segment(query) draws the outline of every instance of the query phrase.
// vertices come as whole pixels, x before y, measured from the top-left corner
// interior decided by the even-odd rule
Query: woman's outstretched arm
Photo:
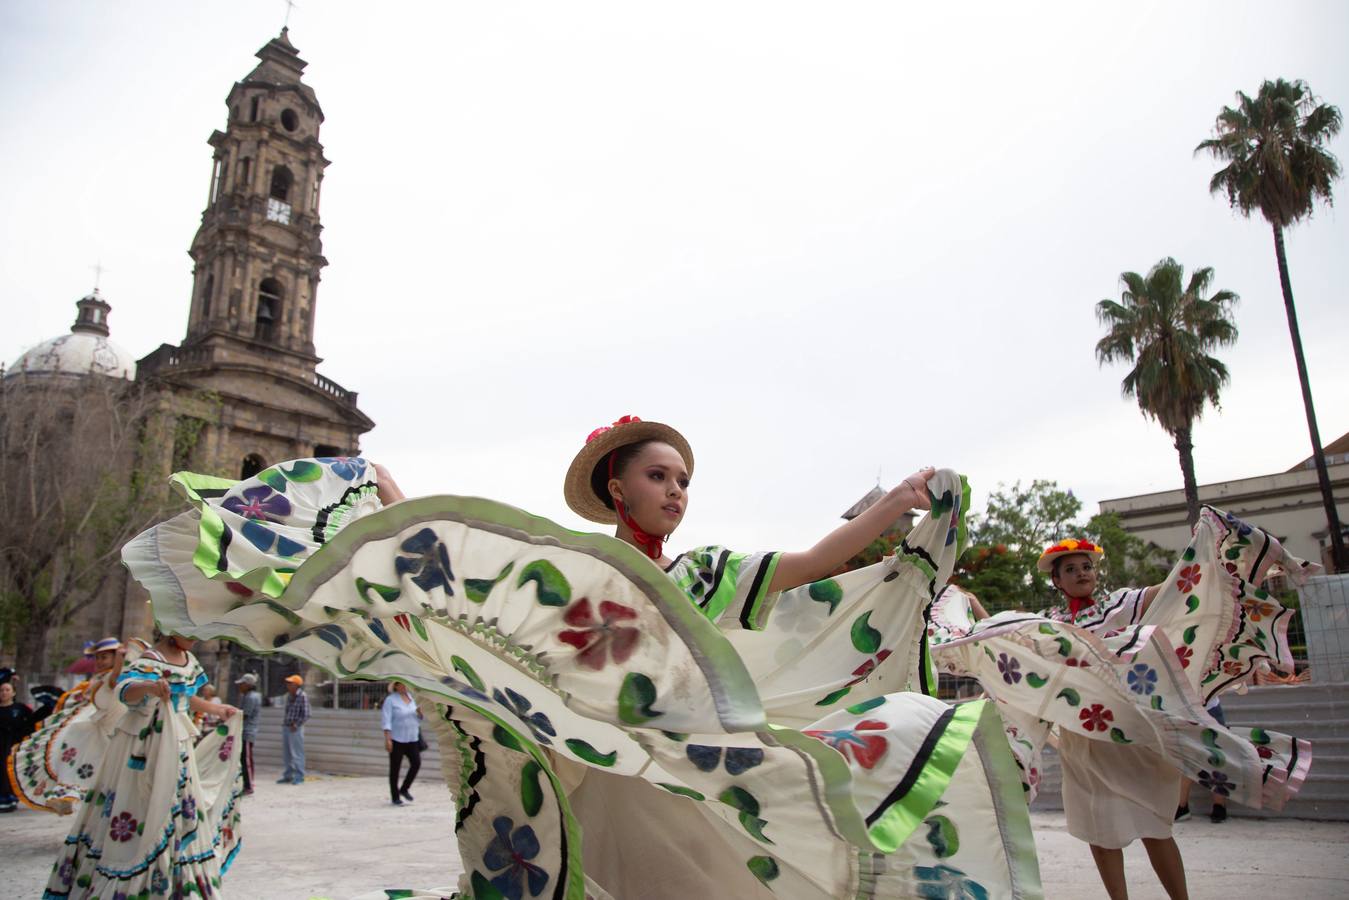
[[[787,590],[827,577],[878,537],[902,515],[912,509],[926,509],[931,506],[926,484],[936,470],[928,467],[909,476],[880,500],[855,518],[832,531],[807,551],[785,553],[781,556],[769,587],[770,592]]]
[[[380,501],[385,506],[389,506],[406,498],[387,468],[379,464],[372,464],[378,480],[377,487],[377,495]]]

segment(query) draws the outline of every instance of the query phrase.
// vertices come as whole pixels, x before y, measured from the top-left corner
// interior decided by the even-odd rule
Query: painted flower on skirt
[[[1113,712],[1108,709],[1104,708],[1102,704],[1093,704],[1088,708],[1081,709],[1079,713],[1079,718],[1085,730],[1090,731],[1095,730],[1104,732],[1109,726],[1109,722],[1113,721]]]
[[[887,728],[886,722],[868,719],[859,722],[852,728],[828,730],[805,730],[804,734],[819,739],[840,752],[844,757],[865,769],[872,769],[888,750],[888,740],[881,734],[866,734],[862,732],[883,730]]]
[[[233,735],[228,735],[222,743],[217,755],[219,760],[224,761],[228,760],[234,748],[235,739]]]
[[[526,885],[531,897],[540,895],[550,878],[547,870],[528,862],[538,856],[541,848],[535,832],[528,824],[514,830],[513,820],[505,816],[499,816],[493,820],[494,837],[488,844],[483,853],[483,862],[488,871],[501,872],[490,879],[490,884],[510,900],[521,900]]]
[[[112,900],[127,900],[128,895],[124,892],[118,891],[113,894]]]
[[[102,811],[102,816],[106,818],[110,817],[115,801],[116,795],[115,791],[109,793],[106,797]]]
[[[71,763],[77,758],[77,750],[73,747],[67,747],[62,753],[61,760],[66,763]]]
[[[189,796],[183,799],[181,806],[182,819],[189,820],[195,819],[197,810],[195,798]]]
[[[499,689],[493,689],[493,700],[513,713],[529,728],[535,740],[544,744],[550,744],[549,737],[556,737],[556,731],[546,715],[541,712],[529,713],[533,702],[510,688],[505,688],[505,694]]]
[[[152,892],[158,895],[166,894],[169,886],[167,877],[162,870],[156,870],[151,879],[151,888]]]
[[[987,889],[969,877],[962,871],[946,865],[913,867],[914,875],[917,882],[917,897],[927,900],[986,900],[989,896]]]
[[[85,763],[78,768],[77,773],[81,779],[87,779],[91,777],[94,771],[93,764]]]
[[[447,548],[431,528],[423,528],[401,544],[401,552],[412,555],[395,557],[395,570],[399,576],[412,575],[412,580],[422,591],[430,591],[437,587],[443,588],[447,594],[454,595],[450,583],[454,578]]]
[[[1230,781],[1224,772],[1217,770],[1210,772],[1201,769],[1198,773],[1197,781],[1202,787],[1222,796],[1230,796],[1231,791],[1237,786]]]
[[[1065,665],[1072,667],[1077,667],[1084,668],[1089,667],[1089,662],[1083,658],[1069,658],[1065,660]]]
[[[1176,654],[1183,668],[1188,668],[1192,658],[1193,652],[1191,648],[1187,646],[1176,648]]]
[[[1018,683],[1022,678],[1019,661],[1010,657],[1005,653],[1000,653],[998,660],[998,668],[1005,682],[1010,685]]]
[[[68,857],[62,861],[58,872],[58,876],[62,883],[68,887],[72,884],[74,872],[73,859]]]
[[[291,513],[291,504],[287,498],[265,485],[257,485],[243,489],[240,495],[228,495],[221,504],[223,508],[251,521],[263,521],[280,522]]]
[[[866,660],[863,664],[853,671],[854,679],[848,682],[846,686],[851,686],[859,683],[867,679],[873,671],[891,655],[891,651],[887,649],[882,649],[877,653],[875,657]]]
[[[1157,672],[1148,665],[1139,663],[1133,666],[1128,672],[1127,679],[1130,690],[1136,694],[1147,695],[1154,693],[1158,679]]]
[[[1179,574],[1177,582],[1177,586],[1180,591],[1184,593],[1190,593],[1195,589],[1202,579],[1202,573],[1199,565],[1193,564],[1182,568]]]
[[[1236,676],[1242,674],[1244,670],[1244,666],[1240,661],[1232,660],[1223,661],[1222,670],[1226,675]]]
[[[131,816],[130,812],[124,811],[113,817],[110,827],[110,835],[113,840],[124,842],[131,840],[135,835],[138,822]]]
[[[573,629],[559,632],[559,640],[578,649],[576,660],[578,664],[596,671],[603,669],[611,655],[615,663],[622,664],[630,658],[640,640],[640,631],[631,625],[637,618],[637,613],[629,607],[608,601],[598,603],[598,615],[588,598],[581,598],[567,608],[563,616],[564,622]]]
[[[1242,601],[1242,605],[1246,612],[1249,619],[1253,622],[1259,622],[1263,619],[1273,617],[1277,611],[1277,607],[1272,603],[1256,599],[1252,599]]]
[[[335,475],[345,480],[351,481],[360,477],[365,472],[366,462],[362,457],[321,457],[316,460],[328,466]]]

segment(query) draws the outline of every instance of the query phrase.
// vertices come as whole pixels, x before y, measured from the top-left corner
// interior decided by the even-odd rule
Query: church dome
[[[44,341],[22,354],[6,372],[6,377],[22,374],[62,374],[75,375],[98,374],[130,380],[134,379],[136,360],[130,353],[110,339],[107,320],[111,307],[96,291],[77,301],[78,315],[70,333]]]

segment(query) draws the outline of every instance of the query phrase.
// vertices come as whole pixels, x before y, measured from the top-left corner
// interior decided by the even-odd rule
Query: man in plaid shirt
[[[285,680],[288,693],[283,722],[283,774],[277,783],[300,784],[304,782],[304,766],[305,762],[303,726],[310,716],[310,708],[308,699],[302,688],[303,678],[298,675],[290,675]]]

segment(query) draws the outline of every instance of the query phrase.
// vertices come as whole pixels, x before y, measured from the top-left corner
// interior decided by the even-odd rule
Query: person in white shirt
[[[420,755],[421,747],[420,724],[421,714],[403,682],[394,682],[391,686],[389,695],[382,705],[382,721],[386,750],[390,756],[389,779],[392,804],[400,806],[414,800],[409,790],[420,768]],[[409,767],[400,789],[398,780],[403,757],[409,759]]]

